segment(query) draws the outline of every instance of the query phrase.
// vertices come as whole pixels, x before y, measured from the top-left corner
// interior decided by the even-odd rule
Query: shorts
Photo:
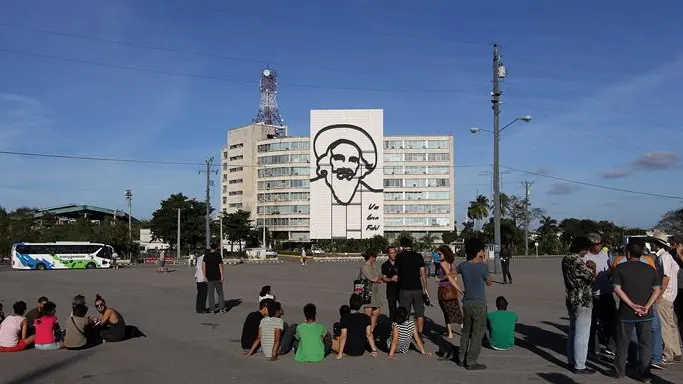
[[[422,290],[410,290],[406,291],[402,290],[399,294],[399,300],[400,306],[406,308],[410,312],[412,306],[412,308],[416,317],[424,317],[425,309],[423,298],[423,294]]]
[[[60,343],[56,342],[55,343],[47,344],[35,344],[34,348],[37,350],[46,351],[50,351],[59,350],[60,348]]]
[[[24,340],[19,340],[17,344],[18,345],[16,345],[12,347],[0,347],[0,352],[15,352],[22,351],[26,349],[26,344]]]

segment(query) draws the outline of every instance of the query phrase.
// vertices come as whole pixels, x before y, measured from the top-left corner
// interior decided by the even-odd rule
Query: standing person
[[[662,294],[660,299],[657,304],[657,312],[661,325],[662,340],[664,345],[663,356],[663,362],[672,362],[676,360],[681,361],[681,349],[678,329],[676,323],[673,306],[675,300],[678,292],[678,278],[679,267],[670,254],[666,250],[668,247],[668,235],[658,230],[654,230],[649,239],[652,248],[656,253],[657,259],[662,268],[663,275],[662,282]]]
[[[382,280],[386,285],[386,295],[390,321],[394,321],[395,313],[398,303],[399,297],[397,268],[395,263],[397,252],[396,247],[390,245],[387,249],[388,260],[383,263],[381,267]]]
[[[160,250],[158,260],[158,272],[168,272],[166,265],[165,250],[161,249],[163,250]]]
[[[424,326],[424,319],[425,305],[423,295],[427,296],[427,282],[426,269],[423,256],[412,249],[412,238],[408,237],[403,237],[400,241],[402,252],[397,255],[396,260],[396,265],[398,272],[399,296],[400,306],[405,307],[410,313],[411,307],[414,312],[417,322],[418,334],[422,337]]]
[[[499,257],[500,257],[501,264],[503,276],[503,284],[512,284],[512,278],[510,272],[510,260],[512,256],[511,248],[510,244],[506,244],[501,248]]]
[[[453,265],[454,261],[454,255],[450,247],[446,245],[443,245],[438,248],[438,260],[440,261],[436,266],[435,278],[437,282],[438,290],[438,303],[444,315],[444,320],[447,327],[447,339],[453,339],[452,324],[458,324],[462,326],[463,321],[463,317],[459,303],[459,296],[463,293],[457,282],[457,274]]]
[[[302,247],[301,250],[301,265],[305,267],[307,263],[307,256],[305,247]]]
[[[326,352],[325,339],[329,337],[325,326],[316,322],[316,306],[310,303],[305,306],[303,310],[305,318],[305,323],[299,324],[296,329],[295,339],[299,341],[295,356],[295,361],[299,363],[312,362],[317,362],[322,361],[325,357]]]
[[[207,280],[202,267],[203,263],[204,255],[197,256],[197,261],[195,264],[195,273],[194,277],[196,282],[196,313],[203,314],[207,312],[206,303],[207,298],[208,288]]]
[[[652,353],[652,323],[654,316],[652,307],[660,295],[661,291],[661,280],[656,271],[640,260],[642,252],[641,246],[635,243],[629,243],[627,253],[628,261],[617,265],[614,271],[614,292],[621,298],[618,312],[617,347],[614,370],[614,376],[619,379],[625,377],[626,364],[629,346],[634,327],[637,334],[639,349],[639,369],[642,381],[650,381],[650,361]]]
[[[679,266],[679,272],[677,278],[678,292],[674,304],[674,309],[678,323],[678,328],[681,340],[683,340],[683,236],[678,235],[673,237],[671,241],[672,248],[670,253]]]
[[[588,252],[584,257],[585,262],[590,261],[595,262],[597,275],[593,287],[593,301],[591,323],[591,329],[589,345],[589,356],[597,357],[600,354],[602,345],[606,354],[613,356],[613,345],[616,339],[615,333],[617,328],[616,321],[616,303],[613,294],[613,287],[610,275],[611,271],[610,257],[603,249],[601,236],[596,233],[591,233],[586,236],[591,241],[591,246]]]
[[[487,257],[484,242],[477,238],[472,238],[465,241],[466,260],[457,266],[457,270],[462,276],[464,288],[463,307],[463,324],[460,342],[459,362],[469,370],[485,370],[487,365],[479,364],[478,360],[486,327],[486,304],[485,287],[491,285],[492,279],[488,272]]]
[[[365,261],[361,267],[361,276],[372,283],[372,288],[369,302],[363,304],[364,311],[371,318],[371,331],[374,332],[381,310],[382,301],[380,294],[380,285],[382,281],[382,276],[376,272],[375,265],[375,261],[377,256],[375,251],[368,250],[363,254]]]
[[[209,310],[211,313],[215,313],[215,298],[214,293],[217,293],[218,297],[218,313],[225,313],[225,303],[223,290],[224,274],[224,266],[222,258],[216,251],[216,246],[212,244],[212,248],[206,252],[201,264],[203,273],[207,281],[207,285],[209,306]]]
[[[573,255],[565,256],[562,260],[562,270],[566,293],[566,302],[569,318],[569,328],[567,344],[568,365],[573,368],[573,372],[577,374],[592,374],[596,371],[586,366],[589,340],[593,298],[592,286],[595,279],[595,263],[589,262],[585,262],[583,258],[587,253],[592,244],[588,237],[580,236],[571,241],[570,250]],[[587,265],[591,263],[592,268]]]

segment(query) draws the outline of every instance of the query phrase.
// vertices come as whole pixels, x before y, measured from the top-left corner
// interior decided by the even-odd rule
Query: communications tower
[[[276,136],[286,136],[286,129],[284,122],[277,105],[277,71],[267,68],[262,71],[260,84],[261,102],[256,116],[253,120],[253,123],[269,125],[276,127]]]

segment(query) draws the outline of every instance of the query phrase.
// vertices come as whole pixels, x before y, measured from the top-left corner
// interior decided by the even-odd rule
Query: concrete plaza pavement
[[[359,263],[310,263],[305,269],[295,262],[266,265],[239,265],[227,267],[226,296],[232,307],[228,313],[217,315],[195,314],[193,269],[185,265],[171,266],[172,273],[157,273],[153,267],[141,266],[117,270],[71,271],[11,271],[4,266],[0,270],[0,300],[8,314],[14,301],[24,299],[31,307],[40,295],[45,295],[57,303],[59,317],[63,325],[69,316],[71,298],[78,293],[86,295],[92,315],[94,295],[98,293],[123,314],[127,323],[138,327],[148,337],[101,345],[85,351],[30,351],[0,354],[0,383],[199,383],[203,382],[252,383],[313,383],[479,383],[600,383],[617,381],[604,375],[612,367],[608,364],[594,365],[602,372],[589,376],[574,376],[565,366],[566,313],[559,258],[551,259],[517,259],[512,262],[513,285],[494,284],[487,292],[489,308],[494,308],[495,296],[506,295],[511,309],[519,314],[516,348],[503,352],[483,349],[479,362],[488,365],[487,371],[470,372],[450,361],[411,352],[390,362],[382,352],[378,358],[366,356],[338,361],[331,356],[321,363],[300,365],[294,362],[292,352],[273,363],[261,356],[247,358],[241,355],[240,339],[242,324],[246,315],[256,309],[260,287],[269,283],[285,310],[285,320],[291,323],[302,321],[302,306],[311,301],[318,306],[318,320],[329,329],[338,316],[338,307],[347,302],[359,268]],[[655,373],[655,382],[683,383],[683,363]],[[431,332],[442,330],[443,316],[436,305],[426,310]],[[430,352],[453,347],[438,335],[429,335],[426,345]],[[435,283],[430,284],[431,297],[436,301]],[[450,342],[458,346],[458,336]]]

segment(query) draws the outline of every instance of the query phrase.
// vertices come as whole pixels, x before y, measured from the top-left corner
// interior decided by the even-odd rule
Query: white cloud
[[[667,169],[679,161],[679,155],[675,153],[667,151],[651,151],[653,152],[648,152],[634,160],[633,165],[638,168],[645,169],[654,170]]]

